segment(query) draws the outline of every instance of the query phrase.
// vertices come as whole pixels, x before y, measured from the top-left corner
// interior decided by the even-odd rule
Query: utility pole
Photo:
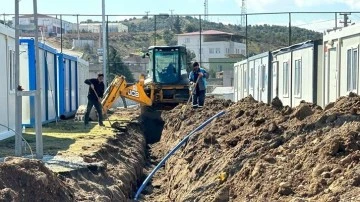
[[[204,16],[205,14],[204,19],[206,21],[208,21],[208,0],[205,0],[204,3]]]
[[[345,20],[339,22],[344,24],[344,27],[347,27],[349,22],[350,23],[352,22],[347,20],[349,20],[348,15],[351,15],[351,13],[340,13],[340,15],[342,15],[344,19]]]
[[[80,36],[79,23],[79,16],[77,13],[77,30],[78,40],[80,40]]]
[[[244,27],[246,23],[245,21],[246,21],[247,8],[246,1],[247,0],[242,0],[241,13],[241,26]]]
[[[39,54],[38,33],[38,23],[37,4],[37,0],[33,0],[34,17],[35,31],[35,53],[36,73],[36,85],[35,106],[35,119],[36,139],[36,155],[37,159],[42,159],[43,157],[43,150],[42,129],[41,108],[41,80],[40,65]]]
[[[147,23],[148,21],[148,13],[151,11],[145,11],[146,15]]]

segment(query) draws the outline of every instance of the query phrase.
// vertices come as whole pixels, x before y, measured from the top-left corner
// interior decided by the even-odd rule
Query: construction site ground
[[[62,120],[57,123],[48,124],[43,126],[44,157],[42,161],[33,159],[28,144],[24,148],[25,158],[13,157],[15,137],[0,142],[0,157],[4,163],[0,163],[0,201],[117,201],[126,201],[131,198],[141,176],[145,161],[145,140],[142,135],[141,128],[137,120],[139,110],[122,110],[120,114],[114,113],[109,118],[114,127],[110,128],[110,123],[105,121],[105,127],[99,127],[96,122],[91,123],[89,128],[84,128],[84,123],[71,120]],[[36,156],[34,129],[27,128],[24,137],[32,149],[33,155]]]
[[[51,157],[43,162],[26,158],[7,157],[0,165],[0,201],[131,201],[139,185],[157,164],[180,140],[210,117],[224,109],[225,114],[214,120],[202,130],[192,136],[165,164],[155,175],[140,196],[140,201],[287,201],[295,202],[316,201],[360,201],[360,96],[352,94],[328,105],[323,109],[315,104],[303,102],[296,108],[284,107],[278,98],[267,104],[255,101],[251,96],[236,103],[208,97],[204,109],[189,109],[184,112],[185,119],[181,119],[183,106],[148,117],[140,116],[140,109],[117,109],[110,119],[118,121],[112,130],[106,121],[107,128],[94,127],[88,131],[84,131],[82,123],[71,120],[64,121],[44,127],[44,152]],[[13,150],[14,140],[0,141],[0,151],[2,156],[9,155]],[[34,135],[29,134],[24,137],[34,146]],[[150,139],[155,144],[145,145]],[[57,167],[53,164],[59,164],[64,167]],[[161,138],[156,137],[162,131]]]

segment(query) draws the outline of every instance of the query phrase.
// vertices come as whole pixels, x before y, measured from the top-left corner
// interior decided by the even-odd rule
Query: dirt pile
[[[56,174],[49,170],[42,161],[19,158],[6,158],[4,163],[0,163],[0,201],[59,201],[63,202],[72,201],[131,201],[143,175],[143,168],[146,162],[145,153],[145,139],[142,134],[141,125],[135,121],[130,122],[113,122],[116,134],[112,137],[108,138],[107,142],[101,145],[101,148],[88,155],[80,154],[84,161],[90,164],[74,170],[66,171]],[[129,118],[133,114],[129,113]]]
[[[186,121],[180,121],[181,106],[163,114],[165,124],[161,141],[152,147],[152,155],[159,160],[184,136],[208,118],[221,110],[225,110],[226,114],[211,123],[194,137],[167,162],[164,169],[156,175],[149,189],[153,192],[145,197],[146,201],[294,201],[355,201],[360,199],[360,115],[360,97],[352,94],[348,97],[343,97],[323,109],[313,104],[304,102],[295,108],[284,107],[279,100],[275,100],[270,104],[259,103],[250,96],[236,103],[215,99],[207,99],[205,108],[201,110],[197,109],[190,109],[185,113]]]
[[[119,125],[119,131],[116,136],[108,140],[107,143],[102,146],[101,150],[89,156],[84,156],[84,160],[89,163],[98,162],[102,162],[106,165],[105,168],[95,167],[90,167],[87,171],[82,170],[74,171],[67,174],[65,180],[66,182],[72,190],[76,191],[76,201],[128,201],[132,198],[140,179],[143,175],[143,168],[145,164],[145,141],[138,123],[131,123],[124,127],[119,124],[114,123],[114,125]]]
[[[74,197],[74,192],[68,188],[62,181],[58,179],[56,175],[46,168],[43,163],[37,160],[23,159],[24,158],[7,157],[4,163],[0,163],[0,201],[62,201],[60,202],[69,201],[73,201]]]

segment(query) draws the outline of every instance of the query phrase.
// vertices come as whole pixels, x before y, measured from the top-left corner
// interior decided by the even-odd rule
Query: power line
[[[335,19],[330,19],[328,20],[318,21],[310,23],[306,23],[297,25],[293,25],[294,27],[298,27],[306,25],[310,25],[315,24],[326,22],[332,21]]]

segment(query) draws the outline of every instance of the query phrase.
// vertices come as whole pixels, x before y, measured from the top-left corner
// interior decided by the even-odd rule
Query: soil
[[[225,115],[213,121],[201,131],[191,137],[187,144],[177,151],[166,163],[164,167],[154,177],[142,198],[146,201],[294,201],[360,201],[360,115],[360,97],[354,94],[340,98],[323,109],[315,104],[303,102],[296,108],[291,108],[282,104],[280,100],[274,99],[271,105],[255,101],[252,97],[247,97],[236,103],[229,101],[211,98],[207,98],[206,105],[203,109],[189,109],[184,114],[185,120],[181,121],[182,106],[177,107],[171,111],[161,114],[165,121],[164,130],[160,141],[152,146],[151,151],[152,159],[158,162],[187,134],[217,112],[225,109]]]
[[[136,190],[146,174],[184,137],[208,118],[223,110],[225,114],[214,120],[202,130],[194,135],[170,158],[145,189],[141,197],[142,201],[290,201],[294,202],[311,201],[360,201],[360,97],[353,93],[322,108],[311,103],[302,102],[297,108],[291,108],[283,105],[279,99],[274,99],[271,105],[255,101],[252,97],[247,97],[236,103],[226,100],[207,98],[204,109],[195,109],[189,108],[183,113],[184,105],[180,105],[172,110],[154,114],[145,112],[140,118],[138,109],[133,112],[129,110],[115,111],[114,114],[119,113],[128,116],[128,124],[113,123],[117,133],[91,155],[81,155],[86,162],[95,163],[85,169],[55,174],[43,165],[41,161],[19,158],[8,157],[4,163],[0,163],[0,201],[131,201]],[[146,160],[146,143],[158,141],[150,147],[150,158]],[[158,138],[162,129],[162,137]]]
[[[141,126],[136,120],[126,124],[122,123],[114,122],[113,124],[116,134],[111,138],[96,151],[89,155],[81,155],[85,162],[92,163],[87,167],[67,172],[58,173],[56,174],[49,170],[41,161],[22,158],[18,158],[8,157],[4,163],[0,163],[0,201],[59,201],[63,202],[72,201],[130,201],[134,197],[134,193],[143,176],[143,168],[146,162],[145,153],[145,147],[146,145]],[[128,113],[129,117],[137,117],[132,113]]]
[[[58,179],[58,177],[47,168],[44,165],[41,161],[12,157],[7,157],[4,163],[0,163],[0,201],[68,201],[72,201],[74,198],[74,191],[68,188],[65,183]]]

